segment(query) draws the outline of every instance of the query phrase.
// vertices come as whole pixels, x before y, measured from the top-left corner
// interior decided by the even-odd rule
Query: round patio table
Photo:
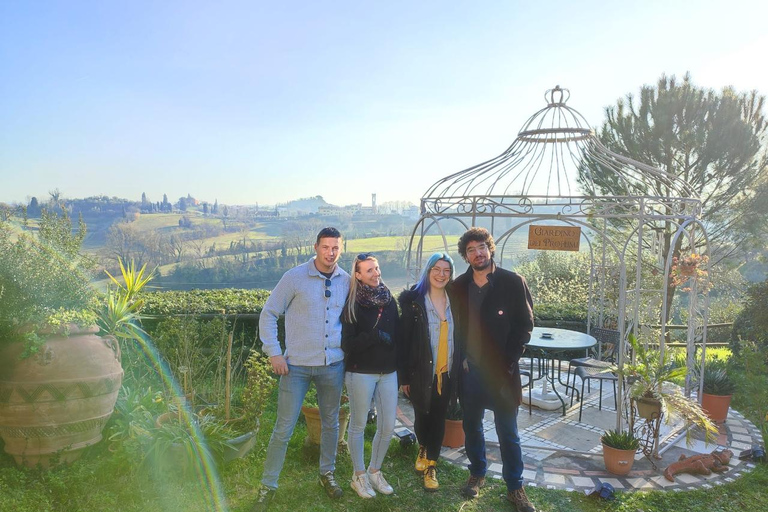
[[[534,327],[530,341],[527,346],[529,350],[539,354],[544,361],[544,368],[541,376],[535,380],[542,380],[542,386],[533,390],[531,394],[531,404],[546,410],[554,410],[562,406],[564,416],[566,409],[565,401],[559,393],[555,384],[555,362],[558,355],[562,353],[589,349],[596,345],[597,341],[593,336],[582,332],[558,328],[542,327]],[[531,357],[531,378],[533,375],[533,357]]]

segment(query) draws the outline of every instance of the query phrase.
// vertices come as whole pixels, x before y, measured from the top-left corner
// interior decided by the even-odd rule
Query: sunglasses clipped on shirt
[[[326,278],[324,282],[326,289],[324,290],[324,294],[326,298],[330,298],[331,296],[331,292],[330,288],[331,284],[332,284],[331,279]]]

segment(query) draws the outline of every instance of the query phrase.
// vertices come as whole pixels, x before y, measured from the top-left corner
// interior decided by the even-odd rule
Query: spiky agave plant
[[[640,446],[640,441],[635,437],[633,432],[629,431],[611,430],[607,430],[601,437],[601,442],[609,447],[620,450],[638,450]]]
[[[141,312],[144,302],[138,295],[155,276],[155,271],[147,272],[145,263],[138,271],[132,260],[127,267],[119,260],[120,268],[123,279],[122,283],[105,270],[111,281],[111,285],[108,289],[105,299],[105,307],[98,313],[98,324],[104,334],[108,334],[124,340],[135,340],[141,343],[146,333],[140,326]]]

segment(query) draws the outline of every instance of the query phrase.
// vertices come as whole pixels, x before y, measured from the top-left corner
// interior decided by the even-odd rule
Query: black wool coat
[[[410,385],[410,397],[413,407],[424,413],[429,413],[434,377],[433,363],[436,356],[432,352],[425,298],[412,289],[400,293],[399,300],[401,308],[399,343],[398,351],[399,357],[399,366],[398,371],[400,385]],[[457,342],[454,335],[454,350],[452,356],[452,366],[449,370],[448,388],[446,392],[455,399],[457,378],[461,360]]]
[[[491,389],[499,390],[499,397],[507,397],[511,394],[514,406],[518,406],[522,401],[522,390],[519,365],[519,360],[525,349],[525,345],[529,342],[534,325],[533,308],[533,301],[525,279],[516,273],[497,267],[489,276],[489,288],[480,309],[482,329],[478,332],[468,332],[469,303],[469,286],[473,279],[474,271],[470,266],[467,271],[455,280],[449,290],[454,318],[456,325],[455,338],[462,353],[462,358],[466,357],[467,340],[470,336],[480,340],[481,359],[478,364],[487,382],[492,383]]]

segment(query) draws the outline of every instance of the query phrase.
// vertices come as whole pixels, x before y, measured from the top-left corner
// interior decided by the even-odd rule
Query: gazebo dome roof
[[[441,179],[431,186],[423,197],[424,201],[463,197],[538,197],[545,198],[568,197],[592,197],[602,195],[593,178],[599,176],[612,182],[614,190],[621,190],[623,196],[637,197],[696,198],[696,194],[686,182],[676,176],[611,151],[600,142],[584,117],[577,111],[566,104],[570,96],[568,89],[556,87],[545,92],[546,106],[534,114],[527,120],[510,146],[497,157]]]

